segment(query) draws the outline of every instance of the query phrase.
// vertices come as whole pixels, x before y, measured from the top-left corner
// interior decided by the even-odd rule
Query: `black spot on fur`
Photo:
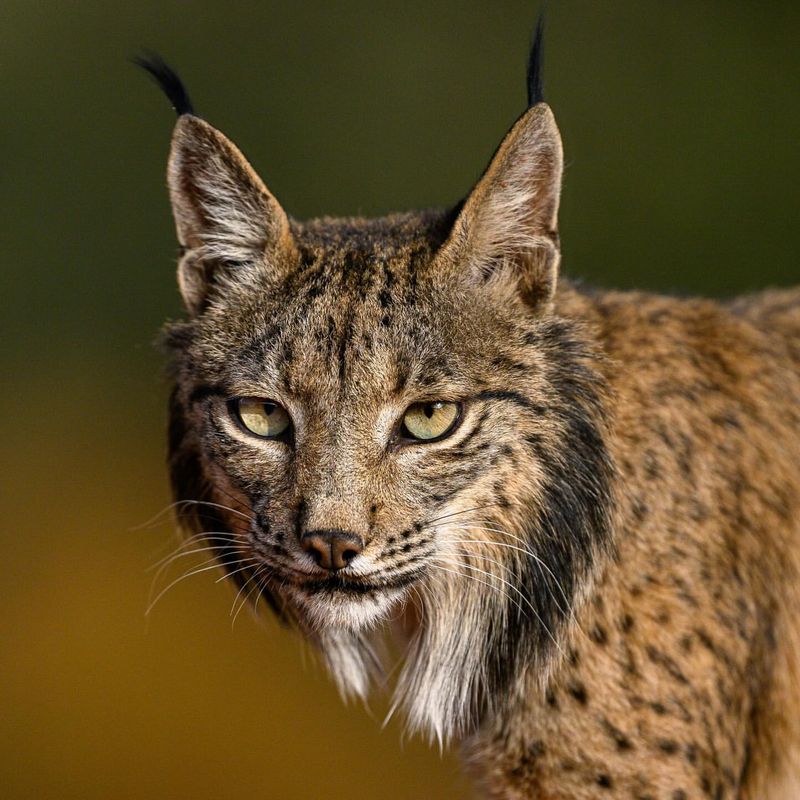
[[[632,750],[632,745],[630,740],[627,735],[608,720],[608,719],[603,718],[602,723],[606,732],[613,741],[616,747],[619,752],[626,752]]]
[[[599,625],[595,625],[591,630],[589,634],[591,640],[599,645],[603,645],[607,644],[608,638],[607,634],[604,628]]]
[[[545,752],[545,746],[541,739],[533,742],[530,746],[528,751],[531,758],[535,759],[541,757]]]
[[[588,696],[585,688],[582,684],[576,683],[567,688],[569,693],[580,705],[586,705],[588,702]]]
[[[633,629],[634,625],[634,619],[632,615],[627,613],[622,616],[620,623],[620,628],[623,633],[628,633]]]
[[[663,669],[672,679],[681,684],[689,685],[689,681],[674,659],[653,646],[648,646],[645,650],[650,661]]]

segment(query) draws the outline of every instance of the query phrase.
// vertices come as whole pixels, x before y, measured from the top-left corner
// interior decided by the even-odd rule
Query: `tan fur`
[[[800,506],[798,419],[800,408],[800,290],[759,294],[728,307],[706,301],[682,301],[638,294],[604,293],[585,300],[567,292],[562,301],[569,310],[592,320],[609,358],[609,379],[615,398],[613,447],[622,487],[618,526],[627,531],[572,636],[568,660],[553,677],[544,696],[524,685],[519,706],[503,723],[494,722],[470,741],[470,757],[492,798],[735,797],[751,800],[793,797],[797,785],[798,701],[797,625]]]

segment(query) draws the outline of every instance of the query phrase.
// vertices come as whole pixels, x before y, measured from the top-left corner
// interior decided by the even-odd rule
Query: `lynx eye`
[[[401,433],[407,438],[424,442],[429,442],[443,438],[453,431],[460,417],[461,406],[457,403],[442,401],[417,403],[410,406],[404,414]]]
[[[274,401],[256,398],[236,398],[229,403],[232,414],[243,428],[247,431],[262,438],[277,439],[289,433],[291,425],[291,420],[287,411]]]

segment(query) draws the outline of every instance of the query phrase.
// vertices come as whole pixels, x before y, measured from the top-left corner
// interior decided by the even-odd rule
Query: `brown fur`
[[[798,562],[800,551],[800,291],[769,292],[727,304],[633,293],[589,292],[558,279],[556,216],[561,169],[560,139],[549,109],[540,103],[519,119],[462,209],[366,219],[290,221],[234,146],[208,124],[185,114],[177,123],[169,179],[183,254],[179,278],[190,317],[167,330],[176,386],[172,403],[171,468],[182,519],[193,536],[206,537],[246,599],[266,597],[276,611],[319,645],[343,691],[365,694],[371,676],[384,670],[379,653],[387,615],[403,607],[408,658],[395,696],[413,726],[441,738],[458,737],[487,798],[728,798],[781,800],[799,791],[796,761]],[[448,439],[425,445],[399,442],[393,432],[408,405],[422,400],[463,402],[463,421]],[[266,397],[285,405],[297,429],[291,444],[255,440],[230,420],[229,397]],[[324,528],[347,530],[365,542],[361,571],[348,567],[335,579],[321,573],[299,547],[303,533]]]

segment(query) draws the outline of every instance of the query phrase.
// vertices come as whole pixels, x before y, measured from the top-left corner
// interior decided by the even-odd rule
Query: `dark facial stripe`
[[[488,390],[478,394],[476,399],[483,400],[494,400],[510,402],[518,406],[541,416],[546,414],[547,408],[533,402],[528,398],[518,392],[506,390]]]
[[[225,396],[226,392],[221,387],[214,385],[199,385],[193,389],[189,396],[189,403],[194,404],[203,401],[212,396]]]

